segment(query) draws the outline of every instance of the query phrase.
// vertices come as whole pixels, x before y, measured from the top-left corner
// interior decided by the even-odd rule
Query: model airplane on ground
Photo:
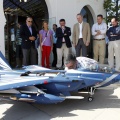
[[[79,70],[66,70],[68,71],[60,70],[55,70],[49,69],[34,65],[28,66],[26,66],[24,70],[12,70],[6,59],[4,57],[0,51],[0,98],[3,99],[8,100],[24,101],[28,102],[48,104],[61,102],[65,100],[66,99],[83,99],[83,97],[81,96],[71,96],[70,92],[75,91],[77,91],[84,88],[90,88],[90,96],[87,100],[92,101],[92,96],[94,93],[94,88],[105,86],[118,81],[120,77],[119,73],[108,73],[96,71],[84,71],[77,69]]]

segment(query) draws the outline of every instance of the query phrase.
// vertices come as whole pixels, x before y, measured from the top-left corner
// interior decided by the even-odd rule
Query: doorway
[[[6,23],[4,31],[5,31],[5,55],[11,66],[14,67],[16,64],[16,38],[17,24],[20,23],[21,25],[25,23],[26,21],[26,17],[29,16],[33,18],[33,24],[38,32],[42,27],[42,23],[44,20],[48,20],[49,17],[48,10],[45,0],[27,0],[27,2],[24,2],[24,0],[4,0],[3,4],[4,12],[6,20]]]
[[[94,23],[93,17],[88,7],[86,6],[84,6],[81,11],[80,14],[82,14],[83,18],[83,21],[89,23],[90,27],[91,30]],[[93,43],[92,36],[91,34],[91,39],[90,44],[87,48],[87,55],[89,58],[93,58]]]

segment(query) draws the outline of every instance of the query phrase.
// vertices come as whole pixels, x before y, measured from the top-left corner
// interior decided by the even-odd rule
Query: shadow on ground
[[[95,92],[94,99],[92,102],[88,102],[87,97],[88,99],[88,94],[80,94],[82,93],[75,94],[74,92],[74,95],[82,95],[86,98],[85,99],[79,100],[65,100],[65,101],[61,103],[48,105],[32,104],[17,102],[10,102],[7,104],[13,104],[13,106],[12,107],[8,109],[3,113],[4,115],[3,119],[6,120],[33,120],[34,117],[34,120],[48,120],[53,118],[64,117],[71,117],[78,116],[78,114],[74,113],[74,111],[94,111],[97,109],[115,108],[120,108],[120,99],[118,99],[117,95],[115,95],[113,94],[115,89],[117,89],[118,88],[111,87],[109,88],[105,88],[99,89]],[[1,104],[6,104],[5,102],[1,102]],[[79,114],[79,115],[80,116],[83,113]]]

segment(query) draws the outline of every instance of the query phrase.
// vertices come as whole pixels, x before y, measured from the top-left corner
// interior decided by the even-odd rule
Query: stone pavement
[[[78,100],[67,100],[61,103],[57,104],[48,105],[32,104],[21,102],[6,102],[1,101],[0,104],[0,120],[120,120],[120,87],[117,83],[116,85],[111,85],[111,86],[99,89],[95,92],[94,100],[92,102],[88,102],[87,100],[88,94],[82,94],[85,98],[86,99]],[[80,93],[76,95],[81,95],[81,93]]]

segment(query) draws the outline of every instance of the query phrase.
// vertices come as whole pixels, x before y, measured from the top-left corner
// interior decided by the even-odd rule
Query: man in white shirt
[[[92,34],[94,38],[93,43],[93,50],[94,54],[94,58],[97,62],[98,61],[98,59],[100,64],[104,64],[106,49],[106,44],[105,39],[107,28],[107,27],[106,23],[103,23],[103,17],[101,14],[97,16],[97,23],[94,24],[92,28]]]

